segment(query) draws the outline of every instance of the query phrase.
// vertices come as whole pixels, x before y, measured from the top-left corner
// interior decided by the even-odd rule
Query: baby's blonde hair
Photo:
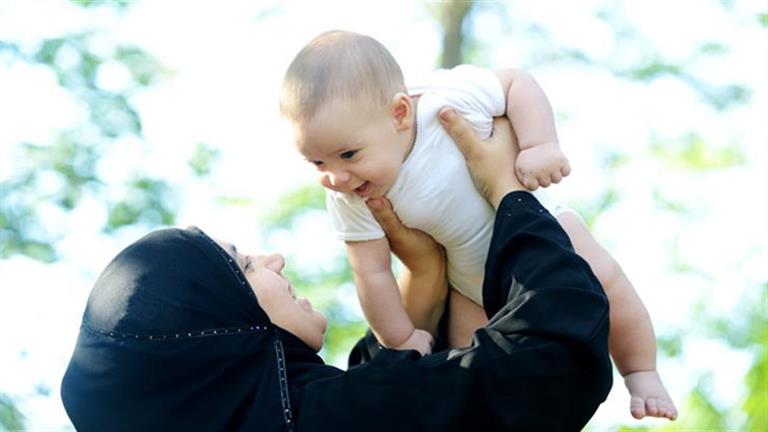
[[[322,105],[338,100],[368,102],[382,106],[386,106],[394,94],[400,91],[406,92],[402,71],[393,57],[383,45],[371,37],[351,32],[335,30],[323,33],[313,39],[297,54],[287,69],[283,82],[280,103],[281,114],[291,121],[301,122],[310,121]]]

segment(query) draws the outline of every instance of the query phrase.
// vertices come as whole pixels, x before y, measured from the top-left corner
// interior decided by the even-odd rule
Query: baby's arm
[[[437,335],[439,322],[444,312],[448,295],[447,266],[444,248],[430,236],[422,231],[406,228],[395,213],[390,202],[385,197],[367,199],[366,204],[386,235],[390,249],[400,260],[404,266],[397,282],[404,307],[415,328],[426,330],[433,335]]]
[[[517,177],[528,189],[533,190],[558,182],[570,173],[570,164],[560,149],[555,124],[553,112],[545,93],[531,75],[519,69],[505,69],[495,71],[506,97],[506,114],[517,137],[520,150],[515,165]]]
[[[369,325],[379,341],[385,347],[404,350],[409,349],[415,349],[424,354],[430,353],[433,340],[432,336],[426,331],[415,328],[408,316],[402,303],[397,283],[391,269],[391,260],[389,243],[386,238],[367,241],[347,242],[348,255],[360,303]]]

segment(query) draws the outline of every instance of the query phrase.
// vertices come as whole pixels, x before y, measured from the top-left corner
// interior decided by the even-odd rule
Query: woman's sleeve
[[[486,266],[483,290],[484,307],[491,321],[474,335],[474,352],[466,355],[483,358],[478,379],[484,383],[481,392],[491,395],[488,408],[495,425],[524,430],[579,430],[584,426],[607,396],[612,384],[612,371],[608,353],[609,306],[606,295],[587,262],[575,253],[566,234],[553,216],[529,192],[512,192],[504,198],[498,208]]]
[[[475,430],[578,431],[585,425],[608,394],[612,383],[611,364],[608,355],[608,303],[602,288],[585,261],[574,253],[567,236],[555,219],[528,192],[512,192],[503,199],[498,209],[487,264],[483,293],[486,312],[491,318],[487,326],[475,332],[471,347],[446,351],[420,358],[415,351],[401,352],[384,349],[378,351],[369,362],[350,369],[343,375],[307,386],[298,425],[305,430],[432,430],[450,431]]]

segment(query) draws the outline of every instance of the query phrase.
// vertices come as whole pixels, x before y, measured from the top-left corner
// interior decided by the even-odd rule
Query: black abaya
[[[476,332],[471,347],[420,357],[415,351],[367,350],[371,347],[360,343],[357,357],[372,360],[344,371],[327,365],[301,340],[271,324],[234,261],[199,229],[165,229],[147,235],[119,254],[101,275],[88,300],[78,341],[62,384],[62,401],[77,430],[244,430],[263,431],[300,430],[433,431],[456,430],[580,430],[607,395],[611,385],[611,368],[607,352],[608,306],[605,295],[586,263],[574,253],[563,230],[529,193],[517,192],[507,195],[498,209],[483,291],[489,326]]]

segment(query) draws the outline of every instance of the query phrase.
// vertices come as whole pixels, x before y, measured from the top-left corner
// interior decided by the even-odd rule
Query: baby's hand
[[[624,378],[625,384],[631,396],[630,405],[630,412],[634,418],[639,419],[648,416],[666,418],[674,421],[677,417],[677,410],[675,406],[656,371],[644,371],[627,374]]]
[[[415,329],[409,338],[402,344],[393,349],[404,350],[414,349],[420,352],[422,356],[431,353],[434,342],[432,335],[428,332],[420,329]]]
[[[557,144],[541,144],[520,151],[515,162],[515,168],[518,179],[530,190],[534,190],[540,187],[547,187],[553,183],[559,183],[561,179],[569,174],[571,169],[567,158],[562,152]]]

